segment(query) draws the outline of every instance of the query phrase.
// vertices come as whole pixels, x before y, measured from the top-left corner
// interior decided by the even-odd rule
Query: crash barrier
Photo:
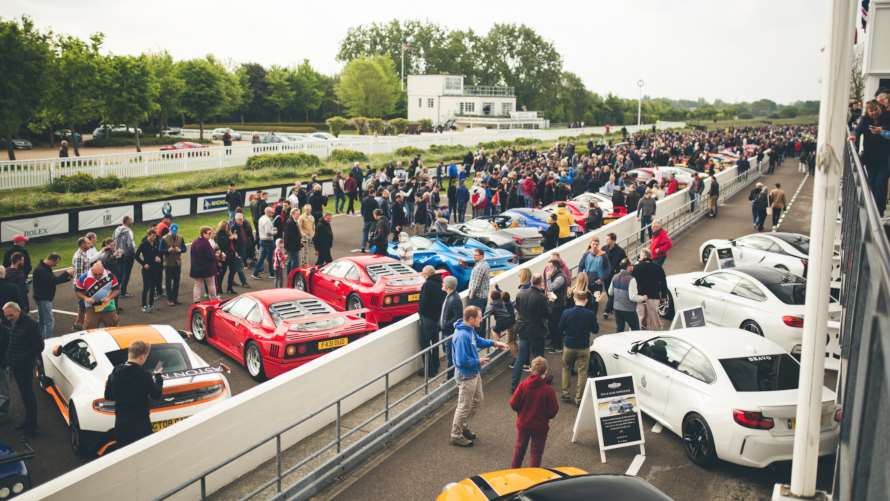
[[[245,165],[249,157],[261,154],[290,153],[301,152],[327,159],[335,148],[354,150],[368,154],[391,153],[402,147],[428,148],[433,145],[458,145],[472,147],[484,142],[525,138],[544,140],[555,140],[561,137],[605,133],[604,127],[585,127],[587,128],[483,130],[392,136],[360,136],[344,137],[326,141],[307,141],[210,147],[191,150],[179,150],[95,155],[78,157],[7,161],[0,161],[0,190],[37,187],[46,185],[58,177],[80,173],[96,176],[141,177]],[[657,122],[655,128],[682,128],[686,124],[682,122]],[[625,125],[629,133],[651,129],[652,124],[642,125]]]
[[[171,499],[199,499],[204,494],[212,494],[275,457],[277,446],[284,450],[336,423],[338,411],[341,416],[382,395],[387,389],[413,376],[420,364],[398,365],[419,355],[418,318],[415,314],[309,363],[235,396],[230,399],[118,451],[113,452],[27,492],[26,498],[72,500],[115,499],[124,491],[135,501],[173,492]],[[631,214],[557,248],[567,263],[577,263],[594,235],[602,238],[611,231],[632,248],[640,230],[639,222]],[[659,201],[655,221],[662,223],[671,231],[680,231],[671,220],[683,217],[688,225],[701,215],[702,207],[690,214],[688,190],[684,190]],[[740,175],[734,166],[717,174],[723,198],[739,191],[760,176],[760,164],[753,158],[751,170]],[[518,284],[517,267],[493,278],[492,283],[507,291],[515,292]],[[540,273],[548,259],[546,253],[522,265]],[[341,474],[351,463],[343,460],[334,470]],[[273,489],[288,490],[283,483],[275,482]],[[388,381],[379,378],[386,373]]]
[[[844,308],[841,324],[841,359],[837,399],[842,404],[843,412],[832,496],[839,500],[890,499],[890,485],[887,480],[887,473],[890,469],[890,451],[887,446],[887,431],[890,424],[890,313],[890,243],[888,239],[888,219],[881,219],[867,182],[867,177],[854,146],[847,142],[844,153],[844,168],[841,187],[841,270],[842,284],[840,301]]]

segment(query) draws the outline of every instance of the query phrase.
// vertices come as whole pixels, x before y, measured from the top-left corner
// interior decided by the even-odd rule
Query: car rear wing
[[[378,281],[383,287],[390,286],[396,287],[413,285],[415,284],[408,284],[390,283],[393,282],[397,282],[403,280],[415,280],[418,278],[422,278],[417,285],[422,285],[423,282],[422,277],[418,272],[417,274],[407,275],[384,275],[379,277]]]
[[[341,312],[334,312],[329,314],[309,317],[287,319],[282,322],[287,328],[288,331],[292,331],[311,330],[304,327],[302,327],[308,324],[312,324],[344,317],[352,316],[356,317],[370,313],[372,311],[366,307],[361,309],[340,311]]]
[[[182,370],[166,372],[161,373],[161,378],[166,381],[172,379],[189,378],[212,374],[230,373],[229,367],[221,363],[217,364],[219,365],[213,366],[199,367]]]

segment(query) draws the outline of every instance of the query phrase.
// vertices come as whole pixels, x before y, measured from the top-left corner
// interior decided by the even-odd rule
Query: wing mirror
[[[52,349],[52,355],[56,357],[60,357],[62,353],[62,349],[61,345],[55,345]]]
[[[640,349],[641,343],[637,342],[631,345],[629,352],[634,354],[638,353],[639,349]]]

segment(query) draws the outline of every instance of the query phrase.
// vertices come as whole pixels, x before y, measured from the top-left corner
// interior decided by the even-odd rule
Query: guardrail
[[[842,185],[841,263],[842,275],[841,302],[845,308],[841,323],[841,362],[838,398],[844,407],[833,487],[833,498],[841,501],[890,498],[887,476],[890,464],[886,442],[887,430],[890,425],[890,337],[890,246],[887,221],[881,219],[867,181],[867,175],[851,142],[845,145]]]
[[[322,357],[244,392],[214,407],[59,477],[27,493],[25,498],[69,500],[115,498],[125,491],[132,500],[153,499],[160,493],[169,493],[189,480],[204,477],[204,494],[211,494],[276,457],[276,445],[268,437],[278,434],[281,449],[286,450],[336,423],[337,410],[330,407],[330,395],[339,395],[341,416],[386,393],[387,381],[378,378],[387,372],[389,388],[413,376],[416,369],[412,364],[400,364],[419,355],[418,318],[415,314]],[[640,234],[639,222],[633,215],[613,222],[556,249],[567,263],[577,263],[594,234],[602,238],[606,233],[615,232],[621,241],[630,242]],[[688,213],[689,195],[686,189],[659,201],[656,220],[672,228],[667,218],[683,217],[690,221],[696,216]],[[759,175],[756,160],[748,174],[739,177],[734,166],[717,174],[724,196],[741,189]],[[508,291],[515,291],[518,285],[517,267],[493,278],[491,282]],[[199,499],[202,493],[200,482],[195,482],[174,495],[173,499]],[[522,264],[536,272],[542,271],[549,256],[543,255]],[[237,458],[221,467],[221,459]],[[348,459],[334,469],[349,466]]]
[[[326,159],[334,149],[350,149],[368,154],[391,153],[402,147],[409,146],[426,149],[433,145],[447,145],[474,146],[481,142],[500,140],[512,140],[523,137],[545,140],[554,140],[560,137],[604,133],[604,127],[528,130],[527,129],[491,130],[396,136],[365,136],[343,137],[327,141],[309,141],[202,148],[194,150],[179,150],[95,155],[78,157],[7,161],[0,161],[0,190],[28,188],[46,185],[59,176],[84,173],[96,176],[115,175],[119,177],[143,177],[189,171],[214,169],[244,165],[249,157],[260,154],[303,152]],[[683,122],[658,122],[656,128],[673,128],[685,126]],[[626,125],[628,132],[632,133],[638,130],[637,125]],[[643,130],[651,128],[652,124],[640,126]]]

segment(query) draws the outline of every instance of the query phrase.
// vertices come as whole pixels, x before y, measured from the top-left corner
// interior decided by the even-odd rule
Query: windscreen
[[[723,359],[719,360],[736,391],[744,392],[761,391],[777,391],[798,389],[799,365],[789,354],[775,354]]]
[[[806,280],[801,277],[788,273],[784,273],[779,280],[773,281],[761,281],[779,300],[786,304],[793,305],[804,305],[806,293]]]
[[[149,355],[143,367],[147,370],[152,372],[159,369],[163,372],[181,371],[192,368],[189,358],[183,346],[171,343],[163,344],[151,344]],[[115,350],[105,354],[112,364],[116,366],[122,364],[127,361],[128,349]]]
[[[809,254],[809,246],[810,242],[808,237],[801,235],[784,235],[776,234],[775,236],[780,239],[784,241],[800,252],[807,255]]]

